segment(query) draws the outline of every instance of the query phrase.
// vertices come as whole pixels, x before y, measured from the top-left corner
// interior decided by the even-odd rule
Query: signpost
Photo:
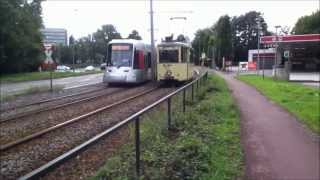
[[[46,56],[45,63],[48,64],[50,72],[50,90],[52,93],[53,89],[53,72],[54,62],[52,58],[53,48],[52,44],[44,44],[45,54]]]
[[[285,58],[289,58],[290,54],[290,52],[291,51],[288,50],[284,51],[284,56]]]

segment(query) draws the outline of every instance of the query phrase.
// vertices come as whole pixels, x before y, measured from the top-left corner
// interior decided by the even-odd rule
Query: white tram
[[[151,46],[144,43],[140,40],[126,39],[117,39],[109,42],[108,47],[107,66],[103,77],[103,81],[105,84],[116,83],[139,83],[144,82],[151,79]]]

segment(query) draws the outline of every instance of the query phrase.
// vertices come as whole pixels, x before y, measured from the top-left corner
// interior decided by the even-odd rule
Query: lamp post
[[[150,27],[151,43],[151,49],[152,47],[151,55],[152,69],[151,67],[152,74],[152,78],[155,82],[156,78],[156,67],[155,56],[155,52],[154,35],[154,30],[153,13],[153,0],[150,0]]]
[[[258,49],[257,64],[258,64],[257,67],[257,72],[258,76],[260,72],[259,73],[260,69],[260,28],[261,30],[260,24],[261,18],[259,17],[261,16],[257,17],[257,38],[258,36],[257,40],[258,38],[257,45]],[[262,67],[263,69],[265,68],[263,67]]]
[[[276,42],[275,47],[276,45],[275,50],[275,59],[274,62],[275,72],[274,76],[275,74],[275,79],[277,76],[277,60],[278,46],[278,28],[282,27],[279,25],[277,25],[275,26],[276,30],[276,35],[274,36],[276,36],[275,40]]]

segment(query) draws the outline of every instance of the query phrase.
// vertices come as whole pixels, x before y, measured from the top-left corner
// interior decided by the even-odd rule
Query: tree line
[[[43,58],[42,48],[41,39],[42,41],[42,36],[39,30],[42,26],[41,9],[41,0],[26,1],[24,0],[1,0],[0,3],[0,70],[1,74],[6,73],[13,73],[27,71],[33,71],[37,69]]]
[[[73,36],[69,36],[69,45],[65,46],[59,45],[54,48],[53,54],[53,58],[57,63],[64,64],[73,64],[74,61],[76,65],[77,64],[99,64],[105,62],[107,54],[107,44],[113,39],[122,39],[121,35],[116,29],[114,25],[110,24],[106,24],[99,29],[91,35],[87,35],[86,37],[82,37],[76,40],[75,40]],[[127,38],[140,40],[142,39],[137,30],[133,30],[128,36]]]
[[[227,15],[221,16],[216,23],[215,23],[210,27],[198,30],[192,43],[195,54],[195,56],[199,58],[203,52],[208,57],[213,59],[220,68],[222,65],[222,59],[229,60],[237,62],[247,60],[248,49],[256,49],[258,44],[258,31],[259,29],[260,36],[269,35],[272,33],[267,30],[267,24],[262,16],[260,12],[252,11],[244,14],[237,17],[230,17]]]
[[[206,56],[214,60],[216,64],[220,67],[222,66],[222,59],[229,60],[235,63],[242,61],[247,61],[248,57],[248,49],[258,49],[258,35],[262,36],[272,35],[276,34],[268,30],[268,26],[260,12],[251,11],[242,15],[231,17],[227,15],[222,16],[210,27],[198,30],[195,34],[195,38],[192,42],[192,46],[194,50],[195,60],[198,62],[203,52]],[[309,15],[300,17],[292,29],[291,34],[311,34],[320,33],[320,12],[319,10]],[[280,34],[290,34],[290,27],[284,26],[280,29]]]
[[[0,73],[12,73],[36,71],[41,63],[45,59],[42,47],[42,35],[40,31],[43,26],[41,14],[42,13],[41,4],[42,0],[0,0]],[[269,35],[273,33],[267,30],[267,24],[264,20],[260,12],[252,11],[236,17],[230,17],[227,15],[222,16],[210,27],[198,30],[192,44],[195,56],[200,57],[201,53],[205,52],[207,56],[214,58],[216,63],[220,66],[223,57],[235,62],[240,61],[247,60],[247,55],[248,49],[257,49],[258,24],[261,26],[260,35]],[[65,64],[72,64],[73,60],[77,63],[82,64],[98,64],[104,62],[106,58],[107,43],[114,38],[123,38],[113,25],[106,24],[92,34],[85,37],[82,37],[76,40],[72,35],[69,39],[69,45],[65,46],[58,45],[54,50],[53,57],[58,63]],[[319,10],[312,14],[299,18],[291,32],[287,29],[282,29],[283,33],[288,34],[298,34],[319,33],[320,29],[320,14]],[[141,39],[141,35],[134,29],[127,38],[137,39]]]

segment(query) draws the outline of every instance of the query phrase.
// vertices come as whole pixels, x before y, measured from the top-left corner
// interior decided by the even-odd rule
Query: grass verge
[[[50,79],[50,72],[31,72],[29,73],[19,73],[15,74],[1,75],[0,79],[2,83],[11,83],[36,80],[41,80]],[[83,75],[100,73],[103,71],[88,71],[86,72],[53,72],[53,77],[54,79],[68,77],[79,76]]]
[[[142,174],[141,179],[241,179],[243,176],[243,157],[240,144],[239,114],[223,79],[217,76],[210,76],[207,85],[197,96],[197,102],[192,103],[188,101],[187,113],[182,113],[180,104],[181,100],[177,96],[173,100],[175,109],[173,111],[173,123],[170,131],[167,130],[166,121],[166,105],[156,111],[146,114],[141,122],[141,154]],[[133,142],[134,136],[134,128],[132,125],[131,136],[131,143],[123,145],[117,153],[109,159],[104,166],[100,168],[96,175],[89,178],[93,180],[102,179],[135,179],[135,154]]]
[[[294,114],[300,121],[308,126],[314,133],[320,134],[320,123],[319,125],[320,113],[319,111],[320,107],[319,103],[320,101],[320,93],[319,89],[308,87],[298,84],[285,81],[275,80],[266,76],[264,80],[259,76],[255,75],[242,75],[237,78],[255,87],[266,96],[273,101],[277,103],[282,106],[290,112]]]
[[[44,92],[49,92],[50,90],[50,86],[38,86],[34,87],[32,86],[24,90],[15,92],[15,93],[9,95],[5,95],[1,94],[1,101],[7,101],[12,100],[19,96],[31,94],[34,94]],[[54,86],[53,87],[53,91],[59,91],[63,89],[65,87],[62,85],[56,85]]]

